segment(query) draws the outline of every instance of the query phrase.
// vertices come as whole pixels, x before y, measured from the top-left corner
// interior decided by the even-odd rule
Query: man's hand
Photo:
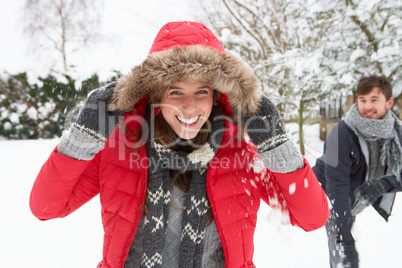
[[[379,197],[384,194],[388,192],[392,189],[392,184],[382,177],[381,179],[369,182],[366,182],[359,186],[355,191],[356,202],[351,211],[352,215],[354,216],[358,214],[363,211],[366,207],[370,205]]]

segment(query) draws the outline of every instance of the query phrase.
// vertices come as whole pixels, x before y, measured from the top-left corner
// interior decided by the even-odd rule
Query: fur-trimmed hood
[[[186,22],[174,22],[166,25],[162,28],[154,42],[151,52],[141,65],[135,66],[130,73],[120,78],[116,87],[111,103],[119,110],[128,111],[133,109],[134,104],[145,95],[154,90],[165,90],[175,82],[191,82],[196,81],[210,85],[216,90],[227,95],[230,106],[234,114],[234,119],[238,121],[240,115],[249,115],[257,113],[259,108],[260,94],[259,82],[252,70],[244,63],[238,59],[225,53],[221,45],[212,32],[200,23]],[[207,38],[204,32],[209,30]]]

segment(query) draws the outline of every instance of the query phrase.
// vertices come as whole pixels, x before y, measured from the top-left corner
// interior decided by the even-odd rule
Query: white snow
[[[296,183],[291,183],[289,186],[289,194],[292,195],[295,193],[296,189]]]
[[[366,52],[364,50],[360,49],[355,49],[357,50],[353,51],[350,57],[350,61],[353,62],[354,62],[359,58],[365,56]]]
[[[19,115],[16,113],[11,113],[9,116],[10,121],[15,124],[18,124],[19,122]]]
[[[38,118],[38,111],[33,107],[31,107],[27,109],[27,114],[29,117],[30,118],[34,120],[37,120]]]
[[[304,187],[307,189],[309,187],[308,180],[306,177],[304,180]]]
[[[97,263],[101,260],[103,235],[101,220],[99,198],[97,197],[66,218],[41,222],[32,215],[28,206],[30,190],[37,174],[53,148],[57,144],[58,139],[51,140],[34,140],[12,141],[0,140],[0,209],[1,213],[0,244],[0,267],[20,268],[24,267],[59,268],[81,268],[96,267]],[[297,227],[281,224],[282,215],[262,203],[259,213],[259,217],[255,237],[255,263],[257,267],[294,268],[322,268],[329,267],[326,236],[324,228],[308,233]],[[365,210],[357,220],[354,230],[361,261],[361,268],[373,268],[380,267],[395,268],[400,267],[399,254],[399,241],[402,241],[402,202],[398,194],[391,218],[387,224],[371,207]],[[318,145],[323,143],[318,138],[318,125],[312,125],[305,129],[309,138],[307,143]],[[308,153],[307,158],[313,165],[315,157]],[[290,129],[294,129],[295,125],[286,125]]]

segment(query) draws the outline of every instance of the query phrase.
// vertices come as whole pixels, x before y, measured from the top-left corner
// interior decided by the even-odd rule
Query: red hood
[[[214,49],[223,54],[227,54],[217,38],[210,30],[201,23],[195,22],[183,21],[185,22],[171,22],[162,27],[155,39],[149,53],[150,54],[157,52],[165,51],[173,48],[179,46],[183,47],[195,45],[200,45],[204,47],[208,47]]]
[[[184,21],[168,23],[159,32],[152,46],[150,53],[141,65],[135,66],[129,74],[122,77],[117,84],[111,103],[119,110],[130,111],[141,98],[152,91],[163,91],[176,82],[190,82],[197,81],[210,85],[216,90],[223,93],[220,102],[224,104],[225,114],[233,114],[233,118],[236,123],[240,122],[243,115],[250,115],[258,112],[261,93],[258,80],[253,72],[245,63],[230,55],[226,54],[221,44],[212,32],[201,23]]]

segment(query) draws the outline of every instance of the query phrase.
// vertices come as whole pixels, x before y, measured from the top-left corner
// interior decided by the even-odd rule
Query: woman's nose
[[[196,110],[196,106],[197,107],[195,98],[192,96],[190,96],[186,98],[185,99],[183,103],[182,107],[187,113],[191,113],[192,111]]]

